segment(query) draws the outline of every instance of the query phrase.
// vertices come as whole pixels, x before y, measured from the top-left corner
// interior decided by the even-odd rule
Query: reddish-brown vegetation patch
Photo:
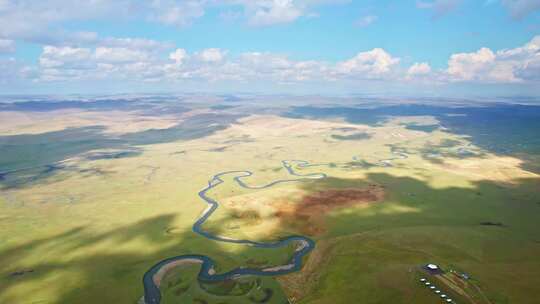
[[[384,194],[384,190],[382,186],[371,184],[368,187],[362,188],[328,189],[308,194],[302,197],[300,201],[295,203],[287,201],[274,203],[274,206],[277,210],[274,215],[298,230],[303,233],[310,235],[322,234],[325,230],[324,223],[324,215],[332,210],[382,201]]]
[[[248,210],[240,211],[242,210],[233,209],[231,213],[231,214],[233,218],[245,221],[245,224],[252,225],[256,225],[260,223],[261,219],[261,215],[255,210]]]
[[[313,194],[306,195],[302,200],[299,207],[301,209],[318,209],[322,208],[325,209],[338,207],[351,204],[352,203],[362,203],[378,201],[382,198],[382,187],[373,184],[364,189],[357,189],[353,188],[343,189],[331,189],[317,192]]]

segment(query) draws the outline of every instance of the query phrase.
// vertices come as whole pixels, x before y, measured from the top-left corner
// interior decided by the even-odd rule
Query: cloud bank
[[[277,83],[291,83],[354,80],[405,82],[421,81],[437,84],[465,82],[474,83],[528,83],[538,82],[540,78],[540,36],[517,48],[494,51],[488,48],[482,48],[474,52],[453,54],[448,58],[447,68],[434,70],[428,62],[419,62],[406,66],[402,63],[402,59],[380,48],[359,52],[352,57],[335,62],[315,60],[294,60],[283,54],[264,52],[245,52],[238,55],[232,55],[226,49],[210,48],[190,53],[182,48],[175,48],[170,45],[163,46],[159,42],[148,40],[118,39],[104,39],[103,44],[94,47],[44,46],[37,66],[20,67],[21,72],[13,75],[23,75],[22,70],[33,71],[28,77],[37,82],[112,79],[116,80],[127,79],[146,82],[177,82],[192,80],[207,82],[228,81],[271,81]],[[15,64],[10,62],[11,70]]]

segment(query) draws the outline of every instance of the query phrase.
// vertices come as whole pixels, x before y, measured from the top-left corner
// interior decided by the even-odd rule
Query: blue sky
[[[540,4],[540,0],[425,0],[420,1],[274,0],[126,0],[62,1],[0,0],[0,94],[172,92],[193,91],[322,94],[433,95],[483,96],[540,95]]]

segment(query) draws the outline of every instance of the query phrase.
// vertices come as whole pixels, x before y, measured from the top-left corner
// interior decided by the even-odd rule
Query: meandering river
[[[302,258],[315,248],[315,242],[308,237],[295,235],[273,242],[260,242],[242,239],[237,239],[216,235],[204,230],[202,226],[216,210],[219,206],[219,202],[206,195],[210,191],[225,182],[221,177],[233,175],[233,179],[239,186],[249,189],[265,189],[282,183],[297,182],[318,179],[322,179],[328,176],[324,173],[299,174],[294,170],[294,166],[301,168],[320,166],[330,164],[311,164],[307,161],[301,160],[284,160],[282,165],[293,178],[276,180],[264,185],[249,185],[243,180],[254,174],[250,171],[227,171],[216,174],[209,181],[207,186],[198,193],[199,197],[209,206],[195,222],[192,228],[194,232],[214,241],[239,244],[262,248],[280,248],[293,244],[296,248],[292,256],[286,264],[259,268],[239,267],[224,273],[215,273],[215,262],[207,256],[201,255],[181,255],[165,259],[152,266],[143,276],[144,293],[143,302],[147,304],[159,304],[161,300],[160,283],[167,272],[176,267],[187,264],[200,264],[201,268],[197,280],[208,282],[215,282],[236,279],[243,276],[253,275],[258,276],[274,276],[287,274],[300,270],[302,265]],[[377,161],[376,165],[384,167],[391,166],[391,161],[399,159],[406,159],[409,155],[396,151],[391,151],[396,157]],[[360,160],[356,155],[353,160]]]

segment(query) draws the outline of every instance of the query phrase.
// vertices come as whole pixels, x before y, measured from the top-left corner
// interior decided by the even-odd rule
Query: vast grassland
[[[264,190],[245,190],[230,179],[209,194],[222,204],[204,227],[215,234],[242,239],[269,241],[293,234],[306,235],[317,241],[301,272],[275,278],[250,278],[209,287],[197,281],[197,267],[178,268],[162,282],[163,303],[260,303],[267,297],[261,290],[273,291],[267,303],[373,303],[437,303],[441,300],[418,283],[418,268],[429,262],[460,269],[471,275],[492,303],[535,303],[540,296],[540,178],[534,171],[536,153],[520,150],[521,156],[490,149],[486,142],[444,126],[440,114],[420,113],[365,122],[335,113],[325,118],[302,115],[278,116],[287,109],[262,110],[254,106],[221,107],[189,104],[180,109],[143,110],[135,106],[106,113],[94,107],[43,111],[23,111],[19,108],[1,112],[0,141],[0,192],[0,303],[136,303],[143,296],[142,276],[152,265],[165,258],[185,254],[205,254],[217,262],[219,272],[247,265],[264,266],[280,265],[289,258],[295,248],[265,249],[211,241],[193,232],[190,228],[206,207],[197,194],[215,173],[231,170],[250,170],[255,174],[244,181],[255,186],[291,177],[282,167],[281,160],[307,160],[314,166],[294,168],[301,174],[325,172],[327,179],[280,184]],[[535,142],[534,134],[522,136]]]

